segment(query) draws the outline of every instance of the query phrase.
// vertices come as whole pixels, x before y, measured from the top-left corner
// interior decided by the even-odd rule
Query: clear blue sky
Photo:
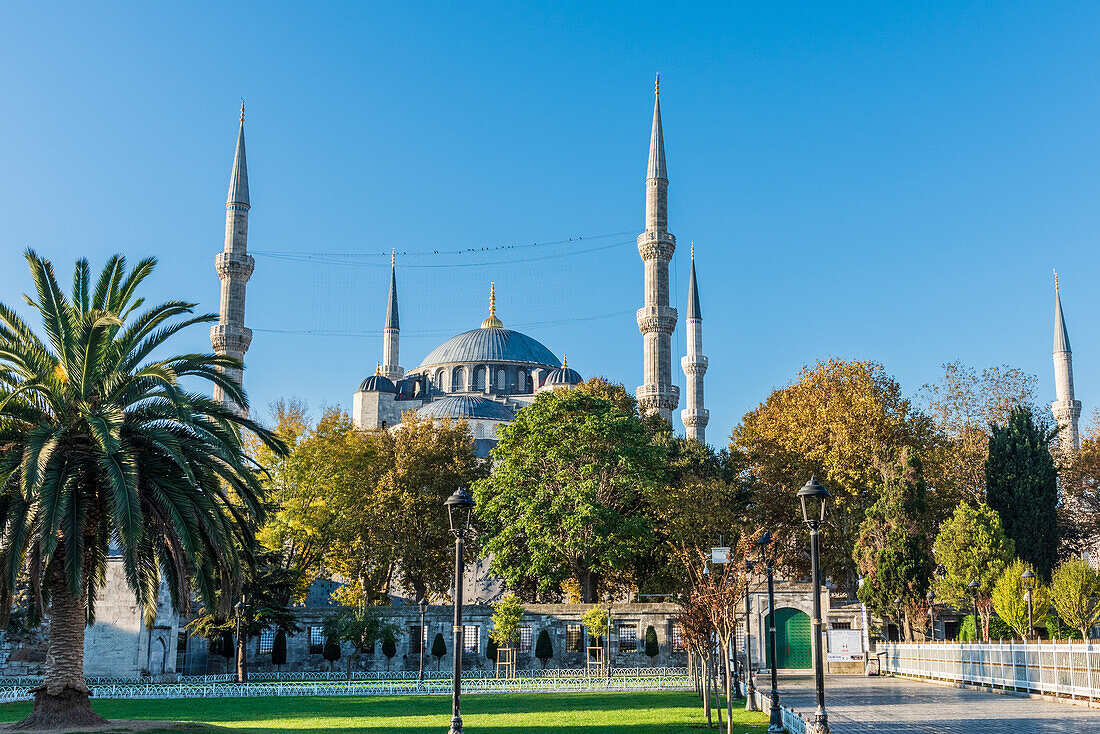
[[[257,410],[282,395],[348,406],[353,389],[379,358],[386,257],[391,246],[407,254],[401,274],[404,366],[413,368],[435,343],[483,319],[488,280],[497,280],[501,319],[537,337],[585,375],[604,374],[633,388],[641,379],[641,341],[631,312],[641,304],[641,263],[629,239],[643,226],[644,176],[655,70],[660,69],[670,185],[670,227],[680,242],[674,269],[676,306],[685,307],[688,242],[698,244],[712,444],[724,445],[731,425],[807,363],[831,356],[879,360],[912,393],[938,376],[940,363],[1009,364],[1040,376],[1040,399],[1052,399],[1052,267],[1060,272],[1075,358],[1077,390],[1088,414],[1100,401],[1096,241],[1100,232],[1100,6],[1095,3],[528,3],[263,3],[6,4],[0,15],[0,300],[16,305],[30,285],[20,252],[31,245],[66,270],[83,254],[99,264],[113,252],[161,258],[150,296],[191,298],[216,311],[218,284],[211,261],[222,245],[225,200],[240,98],[245,97],[252,208],[249,248],[255,252],[374,253],[340,265],[257,256],[246,320],[256,330],[246,380]],[[481,247],[560,240],[567,243],[500,254]],[[209,347],[201,327],[186,347]],[[677,378],[684,333],[675,334]],[[476,249],[449,259],[433,251]]]

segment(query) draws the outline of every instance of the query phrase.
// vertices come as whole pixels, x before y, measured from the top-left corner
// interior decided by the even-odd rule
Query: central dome
[[[490,327],[471,330],[452,337],[434,349],[421,363],[417,370],[443,364],[480,362],[491,363],[506,362],[531,364],[554,368],[559,367],[561,363],[549,349],[536,340],[520,332],[498,327]]]

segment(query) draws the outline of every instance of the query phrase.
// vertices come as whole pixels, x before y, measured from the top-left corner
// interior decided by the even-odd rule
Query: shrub
[[[645,654],[649,657],[652,665],[654,660],[659,654],[659,647],[656,632],[654,627],[651,625],[647,627],[645,635],[644,650]]]
[[[535,650],[535,657],[540,660],[543,669],[545,669],[548,661],[553,657],[553,648],[551,639],[547,630],[544,629],[539,632],[536,643]]]
[[[1061,619],[1081,632],[1082,638],[1087,638],[1089,629],[1100,621],[1100,575],[1084,560],[1077,558],[1071,558],[1059,565],[1053,573],[1050,588],[1051,600]]]
[[[388,630],[382,634],[382,641],[381,650],[387,659],[387,671],[389,670],[392,659],[397,654],[396,639],[395,633],[391,630]]]
[[[284,630],[279,630],[276,634],[273,642],[271,654],[272,662],[281,672],[281,666],[287,662],[287,645],[286,634]]]
[[[440,631],[435,637],[431,649],[431,655],[437,658],[437,672],[440,668],[441,664],[441,660],[447,653],[447,648],[444,636]]]
[[[498,643],[491,634],[486,647],[486,658],[493,663],[497,663]],[[464,656],[469,656],[469,653],[464,652]]]
[[[325,638],[322,654],[323,658],[330,663],[330,671],[333,669],[334,663],[340,659],[341,655],[340,642],[336,636],[331,635]]]

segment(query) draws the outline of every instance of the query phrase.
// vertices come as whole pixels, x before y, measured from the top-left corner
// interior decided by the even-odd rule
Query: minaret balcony
[[[681,358],[682,368],[685,374],[702,376],[707,372],[708,366],[708,357],[700,355],[686,355]]]
[[[243,355],[249,348],[252,337],[252,330],[246,327],[229,324],[215,324],[210,331],[210,340],[215,352],[220,354]]]
[[[215,267],[219,278],[223,280],[227,279],[247,281],[252,275],[254,268],[254,258],[246,254],[235,252],[222,252],[215,257]]]
[[[689,408],[681,411],[681,419],[683,424],[688,427],[705,428],[709,421],[709,411],[705,409],[693,409]]]
[[[655,232],[647,230],[641,233],[636,240],[640,256],[644,261],[653,260],[671,260],[675,251],[676,245],[675,237],[669,232]]]
[[[679,386],[669,384],[667,385],[643,385],[638,387],[635,392],[636,399],[643,408],[662,409],[672,410],[678,407],[680,391]]]
[[[639,329],[643,334],[652,333],[673,334],[678,320],[678,311],[672,307],[646,306],[637,310],[636,316]]]

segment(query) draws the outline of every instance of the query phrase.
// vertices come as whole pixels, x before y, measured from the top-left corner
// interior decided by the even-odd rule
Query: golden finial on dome
[[[495,316],[495,281],[491,282],[490,303],[490,308],[489,315],[482,323],[481,328],[503,328],[503,323]]]
[[[376,362],[376,370],[375,375],[381,375],[380,362]]]
[[[567,354],[563,354],[562,369],[568,369],[567,360]]]

